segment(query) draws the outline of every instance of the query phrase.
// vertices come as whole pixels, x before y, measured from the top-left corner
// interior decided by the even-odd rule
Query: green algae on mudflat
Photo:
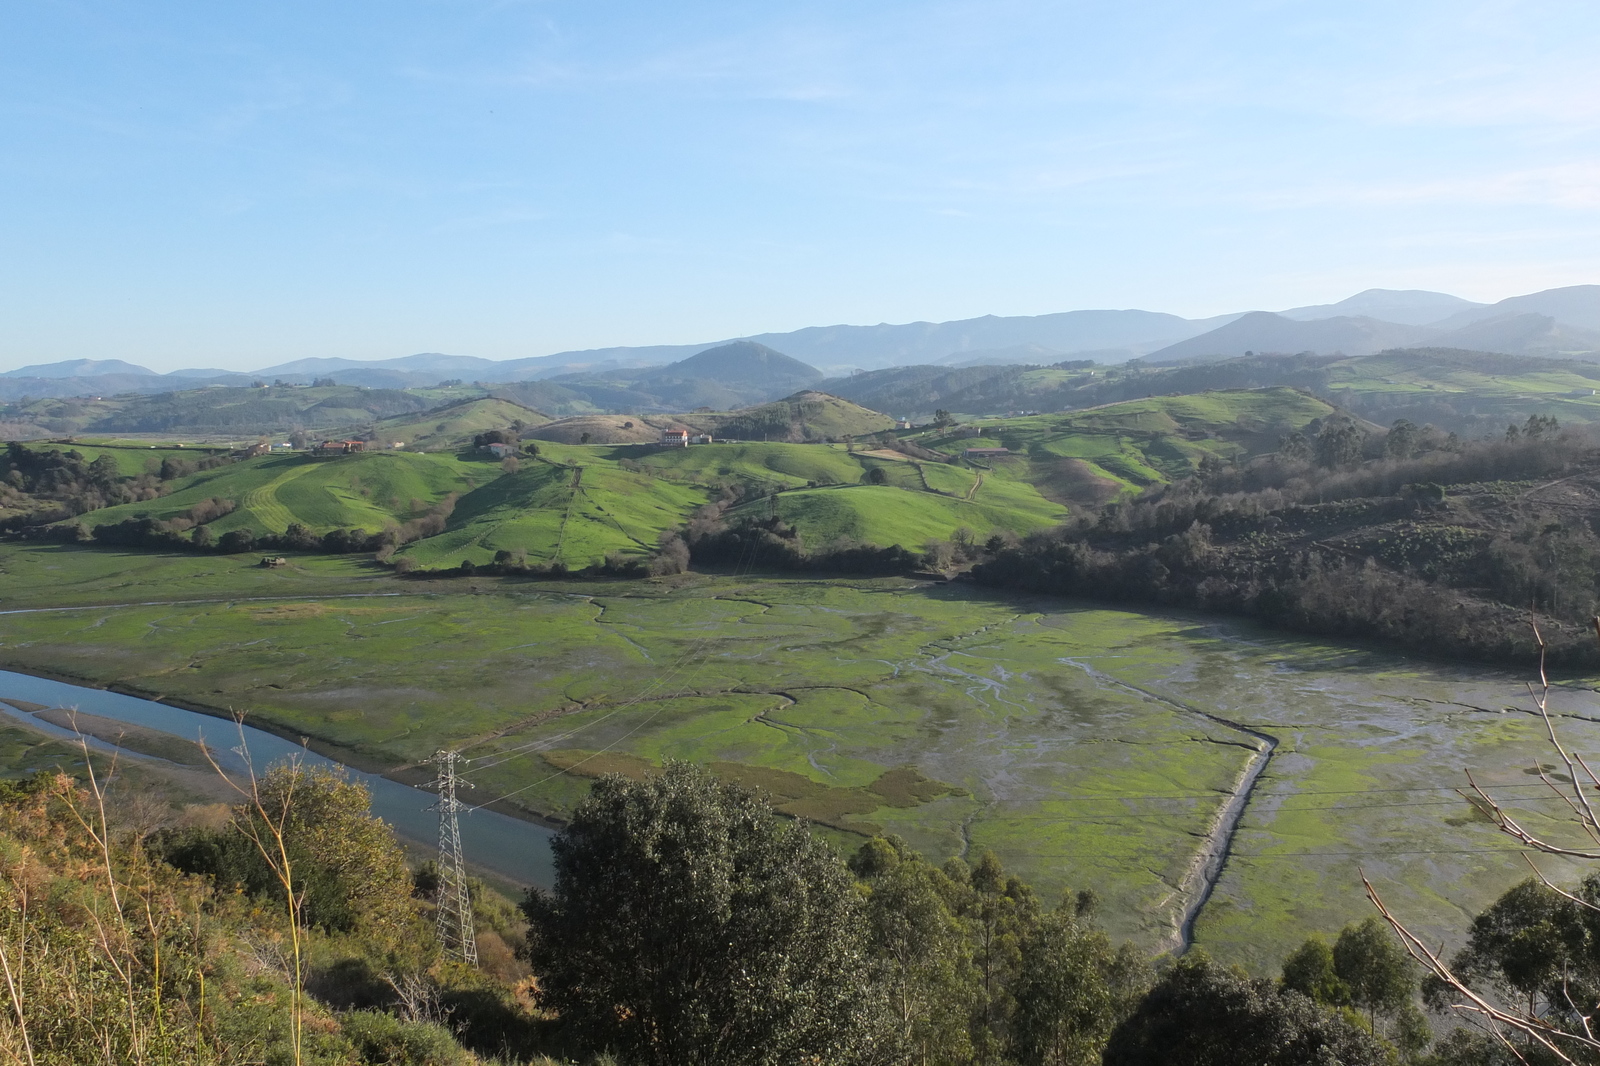
[[[645,582],[399,581],[351,561],[297,562],[291,573],[250,568],[224,558],[98,553],[53,546],[0,546],[10,606],[104,604],[89,609],[0,616],[0,665],[113,683],[198,706],[247,709],[253,720],[380,768],[406,766],[446,745],[479,759],[478,796],[507,795],[529,813],[560,818],[587,791],[589,779],[552,765],[540,750],[602,752],[656,766],[669,757],[741,767],[748,781],[809,782],[828,836],[848,849],[863,838],[847,830],[896,832],[936,859],[990,848],[1047,894],[1091,886],[1105,898],[1108,930],[1155,946],[1171,935],[1177,891],[1245,765],[1268,733],[1280,744],[1245,811],[1215,892],[1196,923],[1199,944],[1266,972],[1310,930],[1330,931],[1368,912],[1356,868],[1362,864],[1430,938],[1460,932],[1466,916],[1524,875],[1520,859],[1452,791],[1470,770],[1541,812],[1522,767],[1542,754],[1539,720],[1513,711],[1521,679],[1498,671],[1419,665],[1369,649],[1280,636],[1257,627],[1189,616],[1111,610],[913,580],[683,576]],[[900,766],[960,791],[869,809],[871,783]],[[1585,712],[1595,695],[1577,684],[1557,694],[1566,712]],[[1595,723],[1564,717],[1579,750],[1593,750]]]

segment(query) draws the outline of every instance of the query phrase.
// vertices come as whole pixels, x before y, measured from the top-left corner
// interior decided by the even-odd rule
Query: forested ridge
[[[1560,429],[1552,419],[1534,417],[1493,440],[1468,441],[1402,420],[1381,434],[1343,415],[1284,439],[1278,452],[1241,464],[1209,463],[1191,477],[1103,507],[1067,526],[996,549],[971,572],[978,583],[1102,599],[1205,609],[1245,615],[1302,632],[1370,638],[1433,654],[1529,663],[1539,650],[1529,616],[1537,617],[1553,663],[1592,665],[1600,661],[1592,631],[1600,572],[1600,448],[1589,431]]]

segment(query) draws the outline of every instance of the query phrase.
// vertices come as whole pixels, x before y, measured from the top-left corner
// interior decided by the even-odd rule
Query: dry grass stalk
[[[294,867],[288,852],[287,827],[293,805],[296,776],[292,774],[288,790],[276,812],[270,811],[263,799],[258,778],[243,732],[244,715],[240,712],[234,716],[241,744],[235,750],[244,762],[245,776],[243,783],[228,774],[217,761],[210,749],[201,742],[201,750],[214,771],[245,800],[253,816],[235,823],[257,849],[284,892],[291,949],[290,994],[292,1055],[297,1066],[303,1062],[304,1012],[304,975],[302,913],[305,892],[297,888]]]
[[[1600,1055],[1600,1043],[1593,1026],[1600,1004],[1578,1005],[1566,988],[1567,1006],[1580,1026],[1580,1032],[1558,1027],[1529,1010],[1507,1010],[1488,1001],[1452,970],[1439,951],[1433,950],[1392,913],[1363,871],[1361,875],[1369,899],[1400,939],[1412,957],[1454,994],[1453,1009],[1481,1018],[1484,1028],[1521,1062],[1528,1061],[1510,1037],[1520,1033],[1526,1048],[1537,1044],[1561,1063],[1578,1064],[1572,1054]],[[1569,750],[1559,737],[1549,709],[1551,689],[1546,668],[1546,645],[1535,618],[1531,624],[1539,650],[1539,688],[1526,686],[1546,729],[1547,741],[1565,764],[1568,788],[1558,784],[1541,765],[1536,767],[1540,780],[1560,799],[1592,846],[1576,847],[1543,839],[1518,820],[1467,772],[1469,788],[1457,791],[1486,814],[1500,831],[1528,848],[1544,854],[1583,860],[1600,860],[1600,821],[1588,792],[1600,792],[1600,778],[1583,757]],[[1600,907],[1554,884],[1530,857],[1524,856],[1537,877],[1547,887],[1569,901],[1598,912]],[[1600,640],[1600,616],[1593,621]]]

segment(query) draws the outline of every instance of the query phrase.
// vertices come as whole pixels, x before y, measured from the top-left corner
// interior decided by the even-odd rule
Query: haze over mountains
[[[585,393],[596,405],[616,407],[725,407],[766,399],[854,372],[912,365],[954,367],[1067,361],[1179,363],[1267,352],[1363,355],[1398,347],[1429,346],[1518,354],[1600,358],[1600,284],[1546,290],[1485,305],[1426,290],[1368,290],[1336,303],[1193,319],[1145,310],[1081,310],[1036,316],[991,316],[941,323],[819,326],[707,344],[616,347],[501,361],[429,352],[384,360],[306,358],[243,373],[195,367],[162,374],[116,359],[83,359],[25,366],[0,374],[0,398],[85,396],[129,392],[154,393],[215,385],[243,385],[258,381],[305,384],[317,379],[377,388],[421,388],[451,379],[497,384],[520,383],[533,394]]]

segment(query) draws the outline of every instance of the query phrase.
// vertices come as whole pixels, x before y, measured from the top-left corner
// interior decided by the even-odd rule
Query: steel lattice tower
[[[439,750],[431,759],[439,768],[438,776],[430,785],[438,790],[439,800],[428,809],[439,812],[439,854],[438,861],[440,881],[437,908],[437,935],[447,957],[474,965],[478,962],[472,910],[460,837],[458,813],[465,806],[456,797],[458,787],[472,788],[472,783],[458,779],[456,766],[461,757],[457,751]]]

